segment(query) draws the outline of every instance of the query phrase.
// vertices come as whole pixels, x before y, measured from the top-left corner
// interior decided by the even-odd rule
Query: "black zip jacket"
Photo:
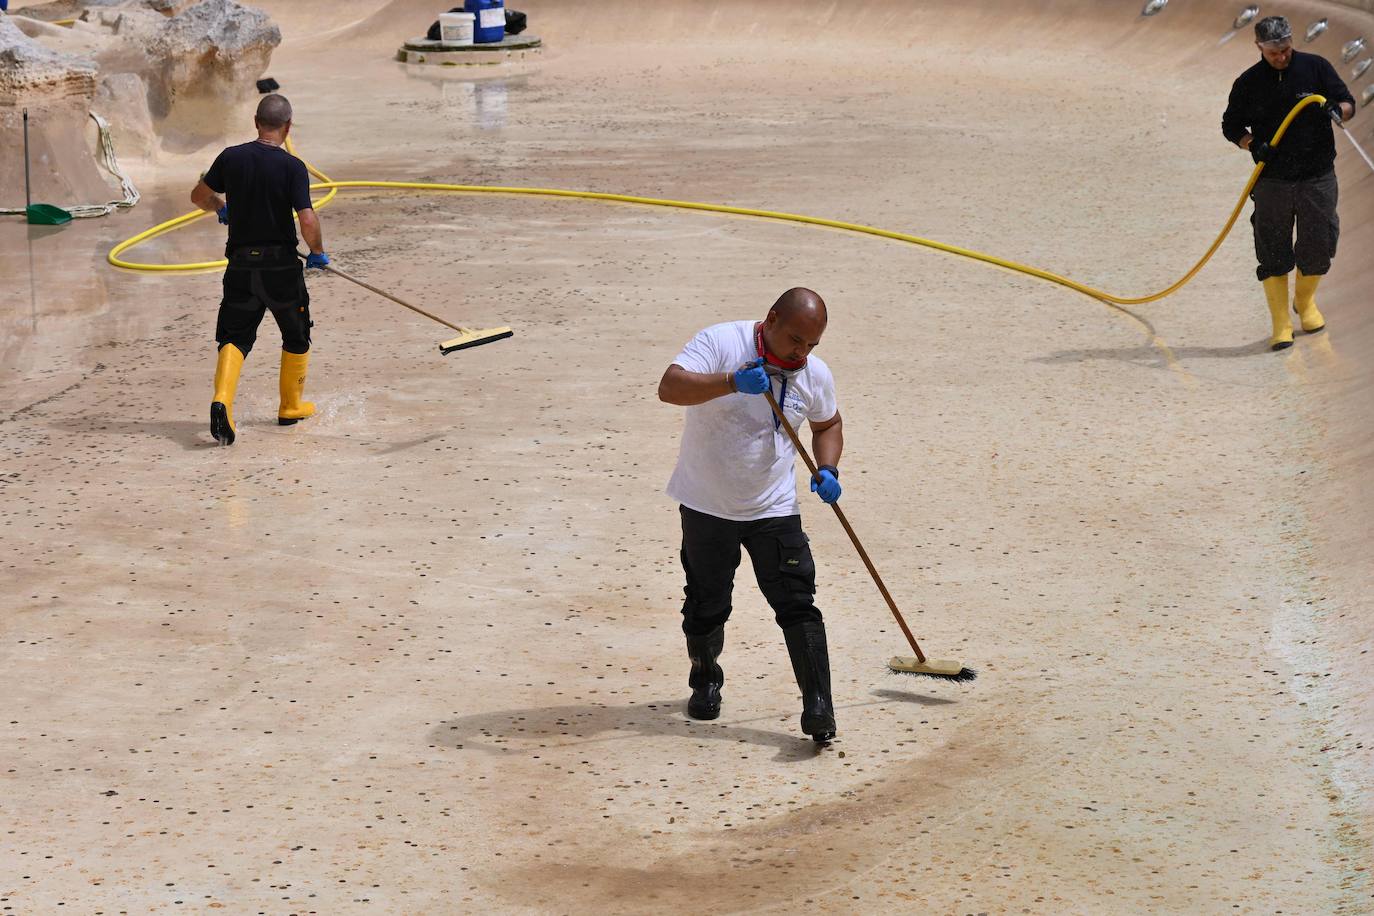
[[[1308,95],[1319,94],[1330,100],[1349,102],[1354,108],[1354,98],[1331,64],[1318,55],[1295,51],[1286,70],[1277,70],[1262,59],[1239,76],[1233,85],[1222,121],[1222,132],[1228,141],[1236,143],[1249,131],[1256,139],[1255,148],[1260,141],[1269,142],[1293,106]],[[1331,169],[1336,155],[1332,123],[1329,116],[1314,104],[1302,111],[1290,126],[1269,161],[1260,179],[1302,180],[1319,176]]]

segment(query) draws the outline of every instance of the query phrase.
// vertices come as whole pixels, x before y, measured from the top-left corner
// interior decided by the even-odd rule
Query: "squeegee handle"
[[[469,329],[461,327],[401,299],[385,291],[356,278],[330,265],[325,265],[323,269],[370,291],[391,301],[461,333],[467,333]]]
[[[1351,143],[1357,152],[1370,168],[1374,171],[1374,161],[1348,130],[1342,121],[1337,120],[1336,124]]]
[[[926,659],[877,570],[837,502],[829,504],[846,532],[880,592],[919,662],[924,664]],[[817,477],[818,469],[776,400],[770,387],[764,394],[773,413],[799,453],[813,478]]]

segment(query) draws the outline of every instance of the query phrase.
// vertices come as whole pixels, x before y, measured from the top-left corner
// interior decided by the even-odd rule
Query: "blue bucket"
[[[505,32],[505,21],[504,0],[465,0],[464,10],[475,15],[474,32],[474,43],[495,43],[503,40]]]

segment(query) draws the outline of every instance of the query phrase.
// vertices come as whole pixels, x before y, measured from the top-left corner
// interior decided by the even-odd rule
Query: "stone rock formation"
[[[255,96],[254,80],[265,71],[282,36],[267,14],[232,0],[59,0],[25,8],[0,21],[0,107],[16,104],[12,99],[22,97],[35,100],[33,107],[60,98],[81,98],[110,119],[117,147],[131,155],[147,155],[159,148],[177,152],[191,152],[220,138],[239,107]],[[51,25],[52,20],[79,19],[71,29]]]
[[[148,71],[150,113],[154,119],[166,122],[159,126],[165,143],[173,142],[173,134],[182,135],[194,148],[199,138],[219,135],[224,129],[225,115],[242,101],[256,95],[255,80],[265,72],[282,33],[266,14],[229,0],[202,0],[188,5],[165,21],[146,47],[151,66]],[[167,0],[144,0],[158,4]]]
[[[32,117],[31,134],[34,200],[53,203],[105,200],[112,194],[97,166],[93,149],[87,139],[88,113],[96,90],[97,66],[93,59],[47,48],[6,17],[0,16],[0,146],[7,154],[0,158],[0,207],[24,207],[23,110],[28,109]]]
[[[79,98],[89,102],[94,94],[97,69],[95,60],[47,48],[39,40],[30,36],[8,17],[0,18],[0,106],[15,107],[31,101],[53,101],[70,98]]]

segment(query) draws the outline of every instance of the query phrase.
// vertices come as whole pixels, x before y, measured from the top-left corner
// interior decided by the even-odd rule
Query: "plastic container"
[[[504,0],[465,0],[464,8],[467,13],[477,16],[473,35],[475,43],[495,43],[503,40],[505,32],[505,19]]]
[[[470,45],[474,44],[475,16],[470,12],[444,13],[439,15],[441,42],[448,45]]]

